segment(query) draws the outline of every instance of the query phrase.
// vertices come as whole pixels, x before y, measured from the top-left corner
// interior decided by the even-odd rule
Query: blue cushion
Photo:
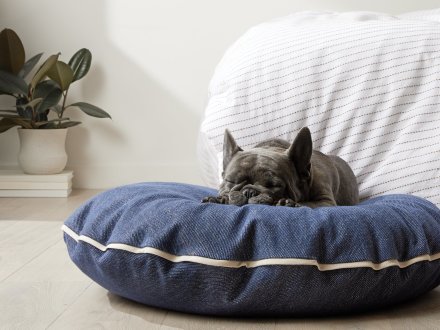
[[[410,195],[388,195],[372,199],[352,207],[295,208],[254,205],[238,206],[200,203],[204,196],[216,194],[212,189],[192,185],[171,183],[142,183],[112,189],[89,200],[67,219],[63,227],[65,240],[71,258],[82,271],[112,293],[149,305],[180,311],[216,315],[319,315],[349,312],[376,308],[412,299],[436,287],[440,282],[440,210],[428,201]]]

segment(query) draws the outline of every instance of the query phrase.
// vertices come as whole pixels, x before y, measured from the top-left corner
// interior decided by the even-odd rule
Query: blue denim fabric
[[[394,259],[405,261],[421,255],[432,255],[440,252],[440,210],[428,201],[410,195],[387,195],[372,199],[352,207],[296,208],[255,205],[236,206],[200,203],[203,197],[216,194],[216,190],[192,185],[169,183],[142,183],[109,190],[88,201],[66,220],[65,224],[77,234],[87,236],[103,244],[122,243],[137,247],[152,247],[175,255],[200,256],[214,259],[247,261],[271,258],[293,258],[312,259],[328,264],[362,261],[381,262]],[[111,292],[145,304],[186,312],[221,315],[287,315],[334,314],[380,307],[414,298],[440,285],[440,261],[423,261],[402,269],[394,266],[377,271],[370,268],[361,268],[320,271],[314,266],[261,266],[254,268],[230,268],[211,266],[190,262],[174,263],[152,254],[140,254],[110,249],[104,252],[83,241],[77,242],[65,233],[65,239],[71,258],[83,272]]]

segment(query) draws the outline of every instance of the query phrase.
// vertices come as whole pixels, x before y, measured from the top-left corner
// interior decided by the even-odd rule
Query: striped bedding
[[[217,188],[220,178],[223,134],[226,127],[230,130],[240,146],[246,149],[265,139],[276,137],[291,141],[302,127],[307,126],[311,129],[315,149],[342,157],[352,166],[359,184],[361,199],[392,193],[413,194],[440,205],[440,9],[397,16],[366,12],[335,13],[331,12],[302,12],[255,26],[248,31],[229,48],[216,69],[209,88],[209,99],[199,134],[198,155],[204,180],[207,185]]]

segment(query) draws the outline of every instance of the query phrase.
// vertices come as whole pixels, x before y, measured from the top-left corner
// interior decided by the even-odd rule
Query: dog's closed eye
[[[246,177],[245,179],[244,177],[242,178],[233,179],[229,178],[225,178],[224,181],[231,184],[237,185],[245,183],[248,181]]]
[[[247,181],[244,181],[237,183],[230,181],[225,180],[228,184],[232,185],[231,191],[240,191],[247,183]]]

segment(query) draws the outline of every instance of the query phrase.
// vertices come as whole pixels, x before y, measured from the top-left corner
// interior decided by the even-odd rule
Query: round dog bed
[[[200,203],[203,197],[215,194],[215,190],[193,185],[169,183],[142,183],[112,189],[93,198],[80,207],[63,225],[64,237],[71,258],[85,274],[113,293],[148,305],[186,312],[221,315],[323,315],[364,310],[381,307],[412,299],[436,287],[440,282],[440,210],[427,200],[407,195],[388,195],[375,198],[352,207],[295,208],[260,205],[238,206]]]

